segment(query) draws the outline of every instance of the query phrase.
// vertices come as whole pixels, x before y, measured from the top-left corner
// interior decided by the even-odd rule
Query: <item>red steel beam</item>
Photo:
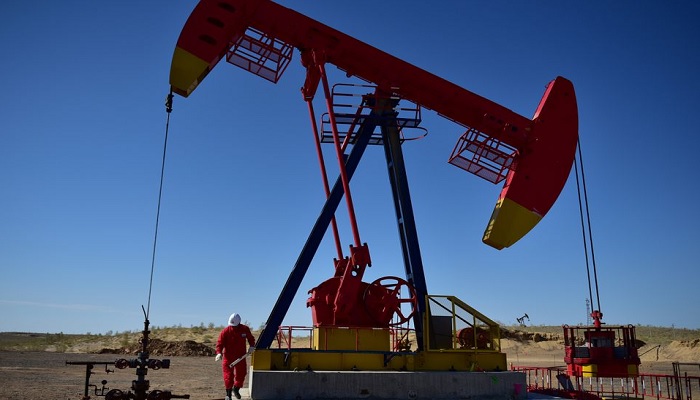
[[[305,54],[313,53],[317,60],[332,64],[352,75],[375,84],[382,90],[389,91],[467,127],[473,128],[518,150],[515,169],[510,171],[483,238],[484,242],[498,249],[510,246],[532,229],[551,208],[564,186],[573,163],[578,136],[578,114],[573,84],[561,76],[550,82],[532,119],[520,115],[507,108],[299,13],[268,0],[201,0],[187,21],[177,43],[172,63],[170,81],[174,92],[187,98],[234,44],[251,27],[302,51],[302,63]],[[317,83],[307,77],[306,90],[315,91]],[[314,93],[304,93],[307,98]]]

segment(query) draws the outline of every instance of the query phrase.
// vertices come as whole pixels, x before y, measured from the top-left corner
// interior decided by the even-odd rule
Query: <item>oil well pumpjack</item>
[[[421,106],[434,111],[465,129],[447,161],[494,184],[505,182],[481,240],[499,250],[512,245],[530,231],[548,212],[564,187],[573,163],[578,139],[578,114],[574,87],[570,81],[560,76],[549,82],[532,120],[299,13],[268,0],[201,0],[186,21],[174,51],[170,75],[171,92],[188,98],[221,59],[276,84],[291,61],[293,50],[298,49],[306,75],[301,91],[308,108],[327,199],[261,333],[253,359],[253,370],[288,370],[297,369],[330,370],[503,371],[507,369],[505,355],[501,353],[499,325],[454,296],[428,295],[401,146],[411,128],[421,129]],[[360,240],[350,189],[351,179],[368,144],[383,147],[391,184],[406,278],[388,276],[369,283],[361,279],[371,260],[368,245]],[[307,304],[313,311],[313,343],[309,351],[272,348],[284,318],[328,227],[332,227],[338,256],[334,261],[333,276],[312,289]],[[343,255],[334,214],[343,196],[346,201],[354,241],[347,256]],[[329,185],[320,144],[333,144],[340,172],[335,184]],[[326,64],[333,64],[349,76],[364,80],[363,85],[329,85]],[[413,322],[415,333],[415,348],[406,347],[407,335],[391,342],[391,335],[405,322]],[[321,85],[327,110],[318,126],[312,100]],[[357,100],[351,107],[345,102],[348,98]]]

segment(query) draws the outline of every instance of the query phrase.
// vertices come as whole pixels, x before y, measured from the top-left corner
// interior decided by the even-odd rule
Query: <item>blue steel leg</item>
[[[344,194],[342,180],[339,176],[328,197],[294,266],[281,293],[272,310],[257,342],[257,347],[266,349],[270,347],[285,316],[313,259],[334,214]],[[368,144],[374,130],[378,123],[378,118],[367,117],[358,132],[358,136],[346,161],[346,170],[348,179],[351,179]]]
[[[417,309],[414,315],[414,325],[416,333],[417,347],[419,351],[423,350],[423,318],[426,312],[425,300],[427,293],[427,288],[412,205],[398,128],[395,123],[390,125],[386,124],[382,126],[382,133],[389,176],[391,185],[401,244],[407,281],[413,285],[416,291],[417,299]]]

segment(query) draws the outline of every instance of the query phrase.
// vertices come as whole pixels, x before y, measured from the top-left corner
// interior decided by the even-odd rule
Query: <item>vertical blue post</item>
[[[414,325],[416,333],[417,349],[423,351],[423,318],[426,312],[425,300],[427,293],[427,287],[414,216],[398,128],[394,120],[391,124],[387,121],[382,127],[382,133],[387,164],[392,191],[407,281],[415,287],[417,298],[416,312],[414,316]]]

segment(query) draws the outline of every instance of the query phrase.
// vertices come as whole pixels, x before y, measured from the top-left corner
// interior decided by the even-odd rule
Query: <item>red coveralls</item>
[[[245,358],[239,362],[232,368],[228,366],[234,361],[247,353],[246,342],[251,346],[255,347],[255,340],[248,326],[241,324],[235,326],[228,326],[221,331],[217,340],[216,349],[216,354],[223,354],[223,362],[222,366],[224,383],[226,389],[232,389],[233,387],[242,388],[247,371],[246,359]]]

